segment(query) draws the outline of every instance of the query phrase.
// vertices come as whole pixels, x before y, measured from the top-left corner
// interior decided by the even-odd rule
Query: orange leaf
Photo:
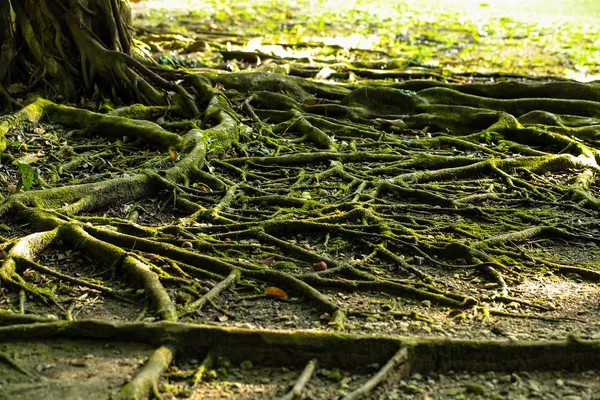
[[[169,150],[169,154],[172,160],[173,158],[173,160],[177,159],[178,155],[178,152],[174,150],[170,149]]]
[[[282,299],[287,299],[288,297],[287,293],[281,289],[280,289],[276,287],[269,286],[271,287],[266,287],[264,293],[267,296],[269,296]]]

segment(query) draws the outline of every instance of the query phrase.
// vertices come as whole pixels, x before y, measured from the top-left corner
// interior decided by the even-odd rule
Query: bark
[[[123,62],[132,53],[132,37],[131,12],[127,1],[115,0],[7,0],[0,3],[0,84],[16,97],[23,97],[32,92],[40,92],[51,97],[75,100],[81,93],[107,92],[114,100],[130,98],[132,85],[136,85],[136,73]],[[146,102],[156,102],[161,96],[146,89]],[[6,101],[9,93],[2,90]]]

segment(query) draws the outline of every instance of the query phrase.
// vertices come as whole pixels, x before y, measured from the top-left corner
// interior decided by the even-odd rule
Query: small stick
[[[73,315],[73,311],[77,302],[73,301],[65,312],[65,317],[67,321],[72,321],[74,320]]]
[[[408,360],[408,351],[406,347],[399,350],[375,375],[364,384],[343,398],[342,400],[353,400],[358,399],[369,392],[379,384],[386,379],[390,372],[398,365],[406,363]]]
[[[26,293],[24,290],[21,290],[19,294],[19,310],[21,314],[23,314],[25,313],[25,309]]]
[[[295,398],[300,396],[304,388],[309,381],[316,367],[317,363],[317,359],[316,358],[309,361],[301,374],[291,390],[283,396],[278,399],[281,400],[292,400]]]

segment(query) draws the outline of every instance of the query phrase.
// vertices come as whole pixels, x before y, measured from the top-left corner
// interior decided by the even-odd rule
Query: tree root
[[[157,398],[162,398],[158,391],[158,380],[162,374],[170,364],[175,355],[175,349],[168,344],[160,347],[154,351],[140,371],[134,376],[132,380],[120,389],[119,392],[111,396],[112,400],[139,400],[148,398],[148,394],[152,391]]]
[[[209,351],[204,359],[194,373],[192,379],[192,386],[196,386],[201,383],[205,375],[209,370],[212,366],[214,362],[214,353],[211,351]]]
[[[353,329],[350,318],[367,315],[391,300],[418,307],[455,308],[465,312],[489,309],[483,316],[518,317],[490,309],[497,302],[516,303],[548,313],[538,321],[571,321],[540,301],[522,299],[514,286],[549,268],[597,281],[598,273],[590,266],[548,261],[535,256],[537,246],[596,246],[600,240],[591,230],[598,216],[597,184],[594,177],[599,171],[595,141],[598,120],[596,92],[588,87],[572,99],[507,98],[506,86],[490,88],[421,82],[361,87],[325,84],[271,74],[226,74],[215,77],[192,75],[181,82],[193,97],[178,93],[204,111],[189,125],[127,119],[132,116],[155,119],[159,109],[168,118],[187,106],[130,109],[107,115],[69,108],[40,98],[0,123],[0,143],[12,143],[9,164],[30,154],[14,149],[15,127],[40,126],[49,122],[112,137],[110,147],[101,141],[82,146],[75,135],[47,139],[57,149],[62,139],[68,159],[57,172],[57,183],[41,164],[38,172],[50,187],[11,194],[0,205],[0,216],[8,219],[7,239],[0,243],[7,251],[0,272],[11,300],[24,299],[19,311],[32,308],[27,294],[36,294],[69,318],[76,318],[74,295],[42,290],[25,280],[28,268],[67,287],[75,285],[99,291],[123,303],[132,301],[129,292],[144,293],[150,309],[132,314],[169,321],[152,324],[73,321],[50,323],[46,317],[0,312],[1,323],[43,322],[0,328],[1,335],[135,338],[166,346],[149,361],[147,371],[132,381],[120,398],[147,394],[174,354],[189,344],[200,354],[223,355],[233,348],[242,349],[232,357],[260,360],[284,350],[299,356],[292,361],[303,365],[315,357],[324,366],[348,360],[354,366],[390,361],[399,347],[408,349],[410,369],[563,368],[575,362],[594,367],[599,361],[588,357],[596,342],[505,343],[357,337],[334,333],[293,333],[176,324],[178,314],[197,324],[207,318],[203,306],[208,303],[225,316],[240,316],[234,302],[254,296],[265,303],[264,286],[274,286],[290,298],[277,300],[294,311],[308,309],[330,314],[329,327]],[[59,246],[81,253],[110,283],[100,284],[78,271],[57,269],[45,262],[43,253]],[[144,103],[164,96],[145,89],[140,79],[170,90],[139,65],[124,58],[112,66],[89,63],[100,74],[116,74],[139,86]],[[100,178],[69,186],[61,176],[75,173],[85,164],[101,160]],[[110,158],[142,143],[152,146],[143,156],[129,155],[112,164]],[[373,292],[382,297],[367,306],[351,302]],[[564,97],[581,86],[562,82],[556,87]],[[47,146],[31,139],[29,151],[49,152]],[[358,393],[367,393],[392,367],[386,369]],[[114,137],[136,138],[136,144],[115,143]],[[533,93],[546,93],[550,88],[536,82]],[[563,107],[578,114],[572,117],[556,113]],[[328,328],[312,315],[306,322]],[[396,316],[420,316],[416,311],[402,312]],[[195,382],[206,372],[198,369]],[[352,293],[353,300],[336,292]]]
[[[317,359],[313,359],[309,361],[294,385],[290,391],[283,396],[278,399],[281,400],[292,400],[296,398],[296,397],[300,397],[304,388],[309,381],[317,365]]]
[[[239,270],[233,270],[231,274],[225,279],[218,284],[202,297],[186,306],[185,309],[180,312],[179,317],[181,318],[185,316],[190,313],[194,312],[201,309],[208,301],[212,300],[216,297],[223,291],[232,286],[239,278]]]
[[[397,366],[408,362],[409,358],[407,348],[402,348],[384,365],[380,371],[365,383],[342,399],[347,400],[353,400],[358,399],[368,393],[374,388],[388,377],[388,376]],[[409,366],[404,370],[408,371],[411,367]]]
[[[39,338],[87,338],[128,340],[156,344],[166,343],[158,354],[147,362],[148,373],[143,373],[144,377],[155,376],[156,371],[165,368],[165,364],[176,349],[187,349],[189,354],[209,348],[217,355],[228,356],[234,363],[246,360],[258,360],[275,365],[281,365],[280,351],[287,352],[286,363],[292,360],[293,365],[301,365],[316,357],[324,367],[336,366],[341,362],[350,369],[374,363],[385,363],[393,357],[398,347],[405,348],[409,351],[410,372],[461,370],[481,371],[485,370],[508,371],[516,369],[543,370],[558,368],[567,369],[576,364],[581,368],[596,368],[600,362],[593,349],[598,345],[597,341],[565,339],[560,341],[530,342],[496,341],[472,341],[430,338],[413,338],[374,336],[370,337],[313,331],[280,331],[266,330],[256,331],[244,329],[185,324],[172,322],[140,323],[92,321],[79,320],[0,327],[0,339],[4,341],[16,339],[23,340]],[[147,385],[151,379],[144,378]],[[197,343],[199,347],[194,347],[191,343]]]
[[[6,354],[2,352],[0,352],[0,362],[1,362],[7,365],[13,369],[28,377],[32,379],[33,379],[37,378],[33,374],[25,369],[16,362],[13,358]]]

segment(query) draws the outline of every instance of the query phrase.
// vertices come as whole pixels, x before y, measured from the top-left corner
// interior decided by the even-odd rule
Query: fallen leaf
[[[229,320],[228,316],[224,315],[220,315],[222,316],[218,316],[218,321],[221,322],[225,322]]]
[[[266,265],[270,265],[274,263],[275,261],[275,255],[271,256],[259,261],[261,263]]]
[[[12,95],[18,94],[26,90],[27,88],[27,86],[23,84],[14,84],[7,87],[7,92]]]
[[[262,37],[258,37],[250,40],[248,42],[243,48],[242,51],[251,52],[256,52],[262,45],[263,38]]]
[[[317,80],[325,80],[329,78],[330,76],[336,72],[335,70],[329,67],[324,67],[318,72],[314,79]]]
[[[271,287],[266,287],[264,293],[267,297],[268,296],[281,299],[287,299],[288,297],[287,293],[283,290],[276,287],[275,287],[269,286]]]

